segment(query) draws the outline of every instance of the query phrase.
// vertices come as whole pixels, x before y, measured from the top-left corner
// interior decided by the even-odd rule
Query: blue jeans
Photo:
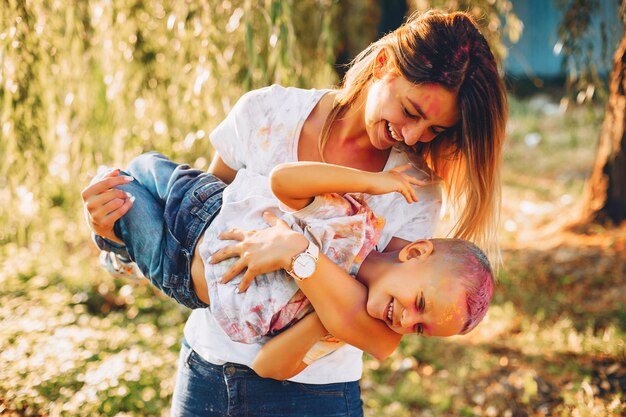
[[[360,389],[358,381],[339,383],[315,385],[261,378],[252,370],[246,366],[232,363],[221,365],[215,365],[203,360],[183,339],[172,403],[171,417],[219,417],[223,416],[242,417],[362,417],[362,402],[360,398]]]
[[[191,308],[208,307],[205,303],[198,299],[193,289],[190,269],[195,247],[202,233],[219,212],[222,202],[222,192],[226,185],[218,178],[208,173],[175,163],[164,156],[155,152],[141,155],[133,160],[122,174],[133,176],[134,181],[115,187],[132,194],[135,198],[133,206],[114,226],[115,233],[124,242],[125,247],[98,236],[94,239],[100,249],[116,253],[135,262],[146,277],[165,294],[184,306]]]

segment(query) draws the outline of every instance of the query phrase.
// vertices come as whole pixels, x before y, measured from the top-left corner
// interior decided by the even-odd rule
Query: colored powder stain
[[[262,305],[257,305],[253,307],[252,307],[250,311],[252,313],[259,315],[263,312],[264,306]]]
[[[259,145],[262,151],[267,151],[269,147],[269,140],[271,132],[271,127],[263,127],[259,129],[259,135],[261,138],[261,140]]]

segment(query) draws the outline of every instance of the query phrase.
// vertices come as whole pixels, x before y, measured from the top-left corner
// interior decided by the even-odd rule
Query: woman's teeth
[[[402,141],[402,139],[397,136],[391,128],[390,124],[387,121],[387,127],[390,134],[393,139],[397,141]]]

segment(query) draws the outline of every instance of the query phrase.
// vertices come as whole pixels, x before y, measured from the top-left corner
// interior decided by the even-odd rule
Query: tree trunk
[[[614,66],[609,83],[609,96],[599,141],[596,160],[591,176],[587,183],[583,200],[583,211],[581,220],[586,223],[590,222],[619,224],[626,219],[626,73],[626,26],[622,38],[614,57]]]

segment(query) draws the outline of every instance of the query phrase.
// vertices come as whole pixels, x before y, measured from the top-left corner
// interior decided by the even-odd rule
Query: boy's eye
[[[425,298],[422,290],[420,293],[420,297],[418,303],[418,311],[422,313],[425,307]]]

